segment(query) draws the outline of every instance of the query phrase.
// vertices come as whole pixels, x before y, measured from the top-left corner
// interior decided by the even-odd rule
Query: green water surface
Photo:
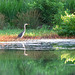
[[[25,56],[23,52],[24,51],[14,50],[0,50],[0,75],[75,75],[75,65],[74,67],[75,61],[75,50],[70,51],[72,50],[67,51],[69,50],[64,51],[66,50],[62,51],[27,51],[25,52],[29,55],[27,56]]]

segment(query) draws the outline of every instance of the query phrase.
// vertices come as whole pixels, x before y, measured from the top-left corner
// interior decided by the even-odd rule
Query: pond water
[[[38,42],[40,41],[35,42],[33,40],[33,42],[31,41],[27,42],[29,41],[25,42],[11,42],[13,43],[7,42],[1,42],[0,45],[0,75],[11,75],[9,74],[14,75],[75,75],[75,40],[70,40],[62,41],[64,40],[59,41],[59,40],[54,42],[54,41],[49,40],[47,41],[48,40],[44,41]],[[27,54],[29,55],[25,56],[24,54],[24,50],[26,53]]]

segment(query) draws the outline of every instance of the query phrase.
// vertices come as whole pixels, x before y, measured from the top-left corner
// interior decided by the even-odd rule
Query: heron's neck
[[[24,33],[26,29],[26,26],[24,26]]]

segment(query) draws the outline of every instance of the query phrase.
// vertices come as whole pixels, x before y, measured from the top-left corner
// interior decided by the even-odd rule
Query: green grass
[[[52,30],[46,29],[26,29],[25,35],[23,36],[30,36],[34,37],[35,36],[43,36],[46,35],[44,36],[49,35],[55,34],[57,33],[50,31]],[[24,30],[22,29],[6,29],[4,30],[0,30],[0,35],[12,35],[16,36]]]
[[[18,29],[3,29],[5,30],[0,30],[0,35],[15,35],[19,34],[22,30]]]

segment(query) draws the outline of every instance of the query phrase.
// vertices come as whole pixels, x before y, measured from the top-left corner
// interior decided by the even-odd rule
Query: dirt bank
[[[29,39],[43,39],[41,38],[48,39],[75,39],[75,36],[71,37],[67,37],[57,36],[34,36],[36,37],[29,36],[25,36],[22,38],[17,38],[17,36],[8,35],[10,36],[6,35],[1,36],[0,34],[0,42],[5,41],[21,41]]]

